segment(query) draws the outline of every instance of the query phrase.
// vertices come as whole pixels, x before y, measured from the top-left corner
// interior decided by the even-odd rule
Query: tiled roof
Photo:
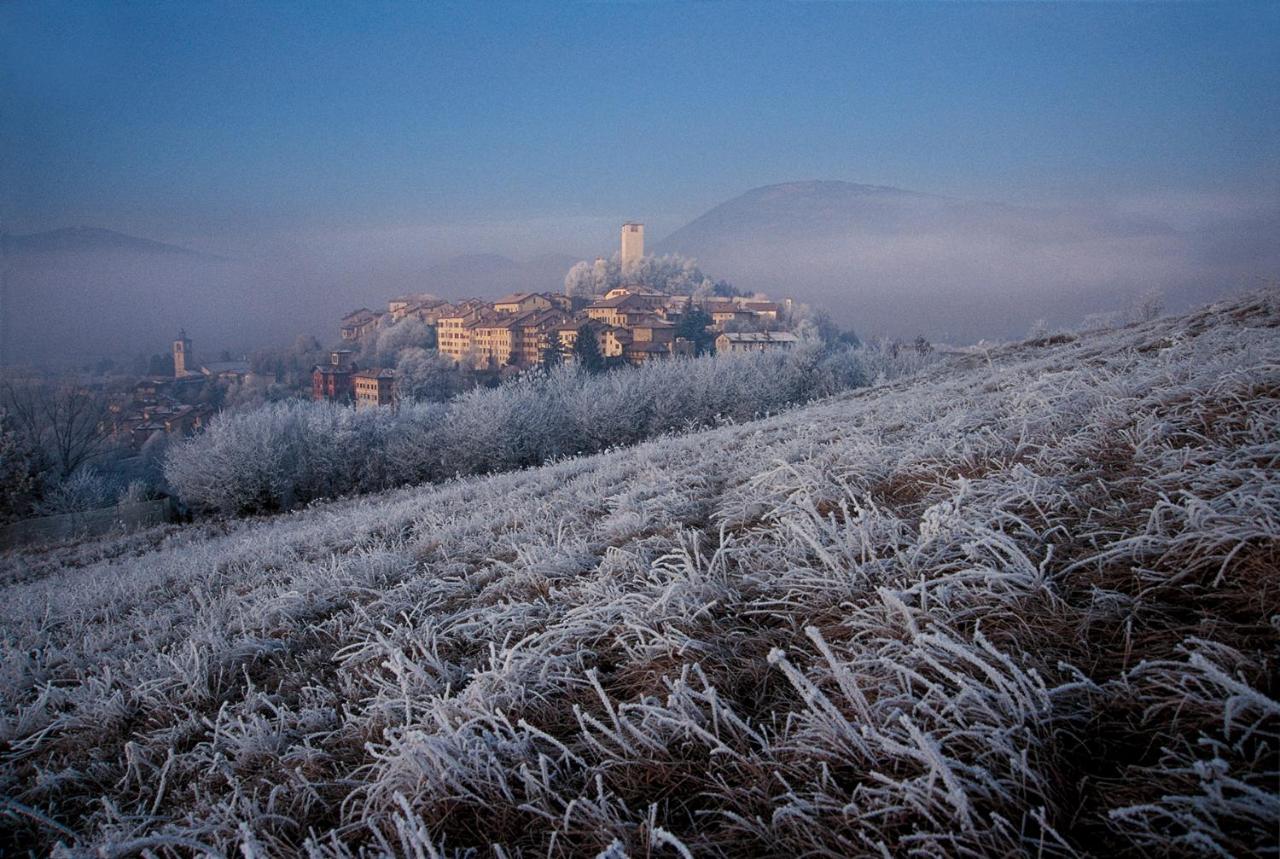
[[[630,294],[616,296],[609,299],[601,299],[594,302],[587,309],[622,308],[627,306],[644,307],[648,307],[648,302],[638,296]]]
[[[652,328],[659,329],[676,327],[675,323],[670,322],[654,316],[650,316],[642,319],[636,322],[632,322],[630,327],[635,328]]]
[[[515,292],[498,299],[493,302],[495,305],[500,304],[519,303],[531,297],[537,296],[537,293],[527,292]]]

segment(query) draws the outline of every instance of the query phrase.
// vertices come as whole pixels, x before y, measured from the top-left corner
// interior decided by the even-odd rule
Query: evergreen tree
[[[574,347],[575,361],[586,371],[592,373],[599,373],[606,369],[606,362],[601,352],[592,326],[585,324],[579,327]]]
[[[540,366],[544,372],[549,373],[564,363],[564,355],[558,338],[550,340],[540,351]]]
[[[708,313],[690,301],[681,316],[675,332],[675,337],[687,339],[695,345],[696,354],[701,355],[713,351],[715,335],[706,328],[714,322]]]

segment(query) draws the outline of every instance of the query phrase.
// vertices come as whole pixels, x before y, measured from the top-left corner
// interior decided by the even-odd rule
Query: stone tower
[[[188,368],[193,362],[191,342],[183,328],[172,345],[174,372],[175,378],[181,378],[188,372]]]
[[[621,227],[621,262],[624,269],[637,262],[644,256],[644,228],[642,223],[627,222]]]

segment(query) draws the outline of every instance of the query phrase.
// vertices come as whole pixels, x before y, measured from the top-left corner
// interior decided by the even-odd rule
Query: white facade
[[[644,257],[644,224],[628,222],[621,227],[621,262],[624,270]]]

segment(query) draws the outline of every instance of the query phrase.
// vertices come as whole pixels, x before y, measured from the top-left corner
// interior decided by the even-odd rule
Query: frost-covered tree
[[[401,351],[408,349],[434,349],[436,345],[436,333],[434,328],[413,317],[408,317],[378,330],[373,334],[373,342],[362,356],[362,361],[369,366],[389,368],[396,367]]]
[[[784,352],[660,362],[597,376],[586,369],[604,362],[580,354],[574,366],[557,368],[491,389],[474,389],[441,405],[407,399],[398,410],[354,410],[330,404],[295,401],[271,404],[255,410],[217,415],[205,433],[169,449],[164,476],[177,493],[192,506],[234,513],[281,511],[309,500],[458,475],[502,471],[727,420],[745,420],[862,383],[861,359],[817,345]],[[416,378],[415,363],[431,356],[406,349],[406,378]],[[876,375],[892,374],[894,366],[883,362]],[[589,329],[577,341],[596,345]],[[441,368],[428,365],[423,378]]]
[[[1129,309],[1128,316],[1130,322],[1148,322],[1158,318],[1163,313],[1164,305],[1164,299],[1162,291],[1158,289],[1148,289],[1134,299]]]
[[[566,293],[572,296],[592,297],[602,295],[619,286],[636,285],[649,291],[679,295],[693,295],[702,300],[716,295],[729,296],[739,294],[727,281],[714,281],[705,275],[694,260],[678,255],[646,256],[624,267],[618,253],[609,258],[599,258],[594,263],[580,262],[575,264],[566,275],[565,284]]]
[[[463,371],[457,368],[453,360],[435,351],[417,347],[401,349],[396,366],[396,385],[398,396],[404,400],[444,401],[458,393],[464,385]]]
[[[119,491],[119,487],[115,485],[91,466],[84,466],[44,491],[40,504],[40,512],[51,515],[92,510],[108,506],[114,502]]]

